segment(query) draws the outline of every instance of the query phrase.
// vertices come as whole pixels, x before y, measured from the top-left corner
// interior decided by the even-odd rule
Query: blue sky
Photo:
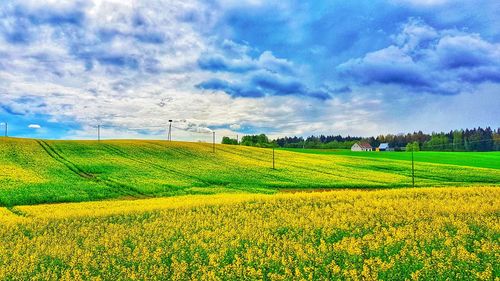
[[[8,122],[11,135],[23,137],[60,138],[95,138],[97,123],[103,126],[103,136],[110,138],[163,138],[169,118],[174,120],[174,137],[180,139],[209,141],[213,129],[220,136],[263,132],[272,136],[326,134],[345,134],[365,136],[421,130],[428,132],[478,126],[500,126],[500,3],[496,1],[400,0],[340,1],[190,1],[41,1],[7,1],[0,2],[0,122]]]

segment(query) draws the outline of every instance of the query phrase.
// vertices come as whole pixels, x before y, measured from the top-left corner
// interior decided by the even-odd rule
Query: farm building
[[[351,147],[351,151],[372,151],[372,148],[370,144],[365,142],[358,142],[360,143],[356,143]]]
[[[389,144],[387,143],[381,143],[377,149],[377,151],[389,151],[390,149]]]

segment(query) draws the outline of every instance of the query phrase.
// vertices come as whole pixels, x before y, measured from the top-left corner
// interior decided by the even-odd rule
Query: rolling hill
[[[278,190],[351,188],[386,188],[411,186],[411,163],[406,160],[375,157],[359,157],[355,155],[300,153],[282,150],[275,150],[276,169],[272,169],[272,150],[240,146],[216,145],[216,152],[212,153],[212,144],[139,140],[76,141],[56,141],[28,139],[2,138],[0,142],[0,205],[6,206],[61,202],[73,202],[112,199],[129,199],[194,194],[206,194],[236,192],[272,193]],[[458,165],[460,161],[439,164],[429,161],[416,163],[415,172],[416,186],[464,186],[495,185],[500,184],[500,171],[497,165],[484,164],[479,167],[468,165]],[[474,154],[475,158],[500,159],[500,153],[491,154]],[[464,164],[469,154],[463,153]]]

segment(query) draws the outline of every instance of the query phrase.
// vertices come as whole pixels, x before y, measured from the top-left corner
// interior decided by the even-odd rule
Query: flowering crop
[[[0,280],[17,280],[146,280],[171,279],[175,280],[260,279],[276,280],[325,279],[397,279],[471,279],[494,280],[500,277],[500,189],[493,187],[455,188],[454,187],[363,191],[353,190],[307,193],[195,195],[167,198],[58,204],[0,208]]]

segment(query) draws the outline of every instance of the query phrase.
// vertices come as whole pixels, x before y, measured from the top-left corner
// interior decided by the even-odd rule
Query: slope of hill
[[[274,192],[279,189],[356,188],[411,187],[411,162],[397,160],[355,157],[347,155],[317,155],[276,150],[276,169],[272,169],[272,150],[238,146],[216,145],[216,153],[212,153],[212,144],[198,143],[134,140],[82,141],[52,141],[25,139],[1,138],[0,143],[0,205],[7,206],[58,202],[85,201],[118,198],[140,198],[189,194],[208,194],[224,192]],[[496,169],[428,163],[418,163],[415,172],[417,186],[478,185],[500,184],[500,170]]]

